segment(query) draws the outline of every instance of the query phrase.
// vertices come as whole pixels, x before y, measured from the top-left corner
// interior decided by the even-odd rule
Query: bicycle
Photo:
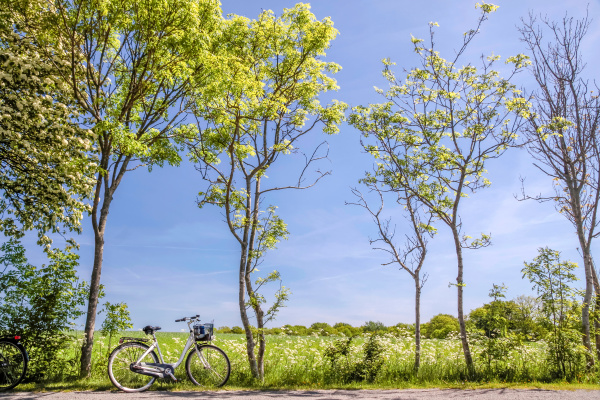
[[[10,336],[0,337],[0,391],[10,390],[19,384],[23,379],[26,373],[29,359],[27,351],[20,342],[21,336],[16,335]]]
[[[183,361],[189,349],[185,365],[188,378],[196,385],[208,387],[221,387],[226,383],[230,375],[230,361],[223,350],[209,343],[213,338],[213,323],[199,324],[199,315],[176,320],[175,322],[187,322],[190,334],[183,350],[177,362],[165,364],[155,332],[162,328],[155,326],[147,326],[142,329],[146,335],[152,335],[152,339],[127,337],[120,338],[118,347],[113,350],[109,357],[108,364],[108,374],[111,381],[117,388],[126,392],[140,392],[146,390],[159,378],[163,379],[169,378],[177,383],[174,371]],[[158,352],[158,357],[155,352],[155,348]],[[152,341],[151,346],[147,344]]]

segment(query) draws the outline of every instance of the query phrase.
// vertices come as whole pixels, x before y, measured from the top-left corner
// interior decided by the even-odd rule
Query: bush
[[[231,328],[231,333],[234,334],[242,334],[244,333],[244,329],[238,326],[235,326]]]
[[[426,338],[445,339],[450,332],[459,332],[459,323],[457,318],[451,315],[445,314],[438,314],[431,319],[428,324],[422,324],[423,333]]]
[[[385,360],[383,355],[384,349],[377,334],[371,334],[363,348],[363,356],[361,360],[352,362],[349,357],[351,342],[353,341],[353,337],[337,340],[325,350],[324,355],[331,362],[333,373],[344,382],[357,382],[364,381],[373,382],[381,369]]]
[[[0,277],[0,334],[20,334],[30,356],[28,371],[29,379],[42,380],[57,376],[49,376],[50,372],[65,375],[78,372],[76,368],[67,369],[68,362],[60,357],[61,350],[71,339],[68,335],[74,320],[83,314],[79,307],[85,304],[88,294],[88,288],[85,282],[80,282],[75,273],[79,257],[72,252],[73,247],[68,245],[65,251],[54,249],[46,250],[50,263],[38,268],[28,263],[23,246],[13,238],[0,247],[3,254],[0,258],[0,263],[6,267]]]
[[[112,348],[111,345],[113,336],[119,332],[134,327],[131,323],[130,314],[126,303],[120,303],[112,304],[106,301],[103,310],[99,313],[106,312],[106,316],[101,326],[101,334],[109,336],[108,351],[110,352]]]
[[[371,333],[378,332],[386,332],[387,330],[386,326],[381,322],[377,321],[379,322],[367,321],[362,327],[363,332]]]
[[[301,336],[306,336],[310,333],[309,332],[307,328],[301,325],[293,325],[295,326],[288,325],[284,325],[282,328],[286,334],[290,335]]]

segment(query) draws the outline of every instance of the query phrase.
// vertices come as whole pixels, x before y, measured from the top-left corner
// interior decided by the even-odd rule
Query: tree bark
[[[472,358],[467,338],[466,327],[464,319],[463,304],[463,290],[464,286],[463,275],[463,263],[462,248],[458,231],[455,226],[451,226],[454,239],[457,258],[458,274],[456,279],[457,283],[458,317],[459,322],[461,339],[465,360],[469,375],[474,376],[474,367]]]
[[[256,358],[254,350],[256,345],[254,339],[246,308],[246,295],[248,291],[247,285],[249,274],[248,268],[250,253],[250,246],[251,226],[245,225],[241,244],[241,252],[239,278],[239,301],[240,313],[246,336],[247,352],[250,369],[253,377],[257,378],[259,374],[258,364]],[[247,221],[251,221],[251,209],[252,205],[251,188],[251,180],[246,178],[246,192],[247,194],[245,216]]]
[[[128,164],[131,160],[131,156],[125,157],[120,167],[114,166],[113,175],[109,180],[109,172],[108,168],[111,151],[108,138],[106,136],[101,144],[102,152],[102,157],[100,162],[100,166],[105,174],[98,174],[94,195],[91,219],[94,233],[95,246],[93,270],[90,282],[90,292],[88,302],[88,309],[86,317],[85,334],[80,361],[80,377],[88,377],[91,371],[91,361],[94,338],[95,322],[100,291],[100,282],[102,266],[104,245],[104,235],[110,206],[112,202],[114,193],[119,185],[127,169]],[[98,219],[98,208],[100,204],[100,195],[103,191],[102,201],[102,205],[100,209],[100,216]]]
[[[600,284],[593,262],[592,263],[592,267],[591,269],[594,286],[596,296],[595,297],[595,311],[594,322],[595,332],[596,354],[599,363],[600,361]]]
[[[414,369],[416,373],[418,373],[420,366],[421,345],[420,340],[420,303],[421,287],[418,273],[414,274],[415,286],[415,358]]]
[[[593,270],[593,266],[591,256],[589,252],[589,248],[586,247],[584,251],[583,250],[586,286],[584,299],[584,303],[582,309],[582,325],[584,333],[583,338],[583,343],[588,351],[586,355],[588,366],[594,366],[594,359],[592,351],[590,321],[590,308],[593,296],[593,280],[591,271]]]
[[[95,246],[93,268],[90,283],[90,291],[88,301],[88,307],[84,332],[84,338],[80,360],[80,376],[84,378],[89,376],[91,372],[91,363],[94,340],[95,322],[100,291],[100,283],[103,257],[104,243],[104,236],[107,218],[112,197],[109,190],[105,190],[105,194],[100,212],[100,217],[98,221],[97,216],[97,211],[99,200],[99,193],[102,188],[102,177],[99,175],[97,184],[92,215],[92,222],[94,233]]]
[[[240,264],[239,281],[239,303],[240,313],[246,336],[247,353],[250,369],[253,377],[257,377],[259,373],[258,370],[258,366],[254,350],[255,344],[251,327],[247,313],[246,304],[246,300],[245,302],[247,288],[246,287],[246,278],[247,252],[248,248],[246,242],[242,244]]]
[[[594,290],[592,272],[593,268],[593,263],[590,251],[590,244],[586,237],[584,230],[584,223],[581,211],[580,193],[573,188],[574,184],[568,179],[567,184],[570,190],[571,203],[570,206],[573,211],[573,217],[576,228],[578,239],[582,253],[584,265],[585,279],[585,293],[583,301],[582,312],[583,344],[587,350],[586,359],[589,367],[594,365],[594,359],[592,353],[590,326],[590,307],[592,300]]]

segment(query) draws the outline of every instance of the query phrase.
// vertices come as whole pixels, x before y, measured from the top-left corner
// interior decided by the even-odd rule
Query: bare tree
[[[380,188],[373,177],[362,180],[372,192],[376,192],[381,203],[377,210],[371,207],[361,192],[356,189],[351,190],[357,199],[357,203],[345,203],[363,207],[370,213],[378,229],[378,238],[369,240],[375,249],[388,253],[391,260],[381,265],[398,265],[413,278],[415,290],[415,356],[414,369],[418,372],[420,365],[421,346],[420,339],[420,308],[421,290],[427,279],[427,274],[421,275],[421,270],[424,264],[427,251],[427,237],[431,237],[435,233],[435,229],[431,226],[432,217],[429,213],[428,221],[424,222],[422,208],[417,201],[406,189],[392,187],[384,191]],[[407,212],[406,218],[410,221],[412,233],[405,235],[404,249],[397,245],[394,240],[395,234],[395,228],[390,228],[391,218],[383,219],[382,214],[384,203],[383,192],[391,192],[396,198],[396,203],[405,208]]]
[[[590,329],[590,306],[594,288],[599,295],[600,287],[595,272],[590,248],[593,239],[599,235],[597,214],[600,195],[600,150],[597,136],[600,119],[600,104],[597,85],[584,78],[585,64],[582,57],[581,46],[592,20],[587,16],[579,20],[566,16],[558,23],[543,17],[538,18],[531,13],[528,20],[523,20],[519,29],[522,40],[528,47],[532,61],[530,70],[539,87],[531,93],[532,111],[525,130],[526,148],[535,160],[534,165],[553,180],[554,193],[550,195],[527,196],[523,190],[523,199],[533,199],[540,202],[553,201],[558,212],[570,221],[575,229],[583,257],[585,274],[585,292],[582,311],[583,342],[588,351],[588,362],[592,364]],[[598,354],[600,358],[600,337],[596,336]],[[543,35],[549,31],[549,40]]]

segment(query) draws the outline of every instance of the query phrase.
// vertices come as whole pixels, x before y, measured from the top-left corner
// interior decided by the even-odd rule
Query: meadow
[[[213,343],[225,350],[231,362],[231,376],[225,389],[255,388],[262,389],[369,388],[448,387],[543,387],[600,389],[598,373],[584,373],[569,381],[556,381],[549,376],[546,363],[547,345],[542,341],[524,343],[514,348],[501,359],[496,360],[478,355],[485,354],[485,343],[472,338],[472,348],[477,368],[477,378],[467,380],[461,344],[457,338],[422,340],[421,368],[417,374],[414,370],[414,339],[407,335],[389,334],[378,335],[373,341],[380,350],[379,361],[365,359],[365,347],[369,341],[369,336],[365,334],[352,340],[343,355],[332,361],[332,349],[348,343],[348,338],[332,336],[302,336],[268,335],[265,362],[265,380],[261,383],[252,380],[247,361],[244,334],[217,334]],[[118,343],[118,336],[112,338],[110,345],[108,337],[96,335],[91,378],[86,380],[77,380],[79,349],[82,339],[81,332],[71,333],[72,340],[62,349],[50,374],[44,382],[28,383],[19,386],[19,390],[101,390],[114,389],[107,376],[106,369],[108,354]],[[187,333],[158,332],[157,336],[166,362],[176,362],[187,339]],[[187,380],[184,365],[179,365],[175,374],[181,382],[175,383],[159,381],[152,387],[157,390],[203,390]],[[122,332],[127,336],[144,337],[143,332]]]

